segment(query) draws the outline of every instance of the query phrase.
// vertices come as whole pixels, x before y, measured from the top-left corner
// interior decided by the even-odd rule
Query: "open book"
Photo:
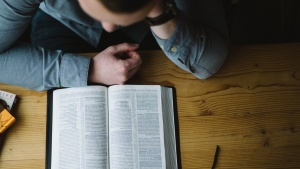
[[[146,169],[173,169],[180,168],[180,157],[177,131],[177,120],[175,115],[175,111],[173,89],[156,85],[115,85],[110,87],[100,86],[93,86],[73,88],[58,89],[48,94],[48,104],[51,100],[53,106],[48,105],[47,130],[47,141],[46,168],[51,169],[71,168],[102,169],[116,169],[120,168],[125,169],[145,168]]]

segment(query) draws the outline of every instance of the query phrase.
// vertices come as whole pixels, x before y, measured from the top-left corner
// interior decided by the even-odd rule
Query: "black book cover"
[[[45,168],[47,169],[51,169],[51,163],[52,139],[52,123],[53,103],[53,91],[56,89],[51,89],[53,90],[48,90],[47,95],[47,107],[46,134],[46,151]],[[174,114],[175,134],[176,143],[177,163],[178,169],[182,169],[181,162],[180,144],[179,131],[179,126],[178,115],[176,91],[175,87],[169,87],[172,88],[173,98]]]

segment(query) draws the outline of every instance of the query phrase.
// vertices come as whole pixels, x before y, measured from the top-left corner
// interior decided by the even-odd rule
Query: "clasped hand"
[[[94,83],[99,83],[107,85],[119,84],[123,84],[130,78],[140,69],[142,62],[140,55],[136,51],[140,45],[136,44],[123,43],[118,45],[108,47],[103,51],[92,58],[90,65],[88,81]]]

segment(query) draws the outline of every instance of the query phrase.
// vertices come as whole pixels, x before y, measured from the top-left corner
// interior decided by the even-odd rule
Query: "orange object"
[[[3,133],[7,128],[13,124],[16,120],[9,112],[0,105],[0,133]]]

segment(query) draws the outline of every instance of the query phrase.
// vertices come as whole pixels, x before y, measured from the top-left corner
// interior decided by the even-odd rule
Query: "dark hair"
[[[148,4],[151,0],[99,0],[107,9],[113,12],[120,13],[130,13],[134,12]]]

